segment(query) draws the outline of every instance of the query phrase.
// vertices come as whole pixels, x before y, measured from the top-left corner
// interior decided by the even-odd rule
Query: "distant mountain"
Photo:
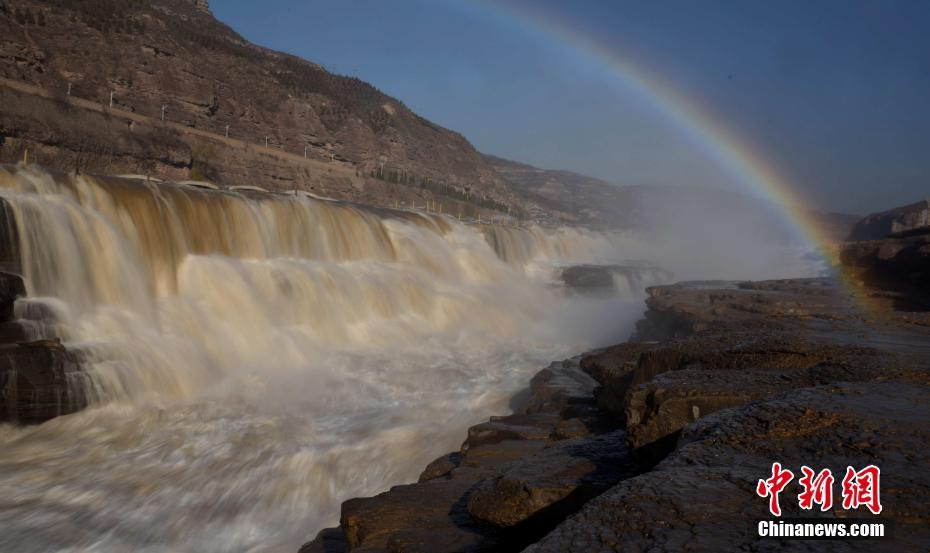
[[[542,219],[548,214],[555,214],[563,219],[587,226],[637,229],[654,233],[680,231],[723,224],[722,231],[738,223],[743,230],[774,238],[786,238],[793,233],[784,218],[782,208],[766,201],[734,191],[689,186],[657,185],[618,186],[603,180],[567,171],[545,169],[484,154],[486,162],[512,184],[515,193],[527,203],[528,211]],[[841,242],[860,218],[856,215],[826,213],[810,210],[809,214],[818,226],[820,234],[835,242]]]
[[[527,202],[527,210],[537,218],[545,218],[547,214],[579,224],[598,226],[616,226],[628,216],[628,191],[602,180],[567,171],[539,169],[530,165],[508,160],[484,153],[484,160],[500,175],[512,184],[515,193]]]

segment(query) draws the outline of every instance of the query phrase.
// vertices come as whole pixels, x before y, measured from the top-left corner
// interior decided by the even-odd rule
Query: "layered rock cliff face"
[[[646,314],[632,341],[552,365],[537,375],[516,413],[472,427],[461,450],[438,459],[425,469],[418,483],[399,486],[373,498],[354,499],[343,504],[340,528],[324,530],[301,553],[344,551],[532,551],[544,552],[635,551],[816,550],[825,544],[835,551],[923,551],[930,547],[930,473],[914,469],[930,463],[925,446],[930,426],[930,315],[880,288],[849,289],[829,278],[752,282],[695,282],[650,288]],[[839,482],[848,467],[881,467],[882,515],[842,508],[839,499],[827,513],[799,509],[797,480],[786,489],[780,501],[786,517],[812,516],[826,521],[858,517],[896,525],[892,537],[876,540],[791,541],[758,537],[757,522],[770,519],[767,500],[755,494],[758,480],[768,478],[774,461],[800,475],[800,467],[830,468]],[[910,274],[914,268],[893,254],[885,259],[884,271]]]
[[[930,200],[923,200],[915,203],[878,213],[871,214],[855,224],[850,233],[849,240],[856,241],[879,240],[892,234],[903,233],[925,229],[930,229]]]
[[[314,183],[304,172],[313,173],[316,181],[331,182],[330,171],[356,188],[390,181],[393,185],[441,190],[517,209],[518,204],[505,184],[461,135],[433,124],[410,111],[406,106],[359,79],[335,75],[311,62],[253,45],[213,17],[205,3],[192,0],[55,0],[4,2],[0,2],[0,77],[41,87],[52,98],[39,101],[31,91],[4,91],[0,133],[6,163],[22,157],[22,145],[29,145],[47,167],[105,172],[146,172],[173,177],[217,178],[232,184],[255,184],[278,180],[291,187]],[[227,125],[229,139],[253,146],[252,152],[228,154]],[[69,96],[103,107],[100,114],[67,100]],[[328,166],[299,165],[305,155]],[[192,137],[184,128],[211,134]],[[333,183],[325,191],[344,188]],[[283,153],[298,159],[280,159]]]
[[[584,506],[580,512],[557,527],[527,551],[631,551],[818,550],[825,546],[834,551],[923,551],[930,545],[928,492],[930,475],[912,469],[930,461],[920,443],[927,439],[930,413],[923,398],[930,389],[927,351],[930,344],[926,313],[896,311],[879,296],[869,310],[863,310],[858,298],[829,280],[811,280],[750,283],[691,283],[650,289],[648,318],[639,327],[640,338],[666,338],[658,343],[638,342],[616,346],[581,361],[602,385],[597,394],[601,405],[625,423],[629,447],[638,461],[654,468],[635,478],[627,479]],[[777,461],[800,476],[800,467],[830,468],[834,475],[844,475],[847,466],[878,465],[882,471],[881,492],[884,502],[881,516],[843,509],[838,502],[827,513],[804,511],[798,507],[796,480],[780,496],[785,517],[816,517],[822,520],[857,517],[897,524],[892,538],[880,540],[809,542],[759,538],[756,527],[758,521],[772,519],[767,502],[756,494],[756,483],[770,475],[771,464]]]
[[[852,242],[844,245],[840,253],[841,260],[848,272],[862,284],[873,289],[881,290],[886,297],[892,297],[905,309],[930,310],[930,227],[922,227],[876,240]]]

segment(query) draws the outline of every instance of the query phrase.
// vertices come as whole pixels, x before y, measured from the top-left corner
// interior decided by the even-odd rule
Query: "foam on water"
[[[76,380],[94,401],[90,409],[31,428],[0,427],[0,551],[192,552],[291,551],[337,520],[340,501],[415,479],[425,464],[443,452],[457,448],[467,426],[508,408],[508,401],[542,365],[595,345],[622,339],[641,310],[635,289],[621,299],[567,297],[551,284],[555,265],[591,261],[616,253],[619,238],[587,231],[470,227],[439,215],[367,209],[295,195],[215,191],[129,180],[56,177],[34,168],[0,172],[0,195],[14,227],[30,298],[17,303],[17,315],[31,321],[36,335],[60,335],[68,347],[82,352],[89,379]]]

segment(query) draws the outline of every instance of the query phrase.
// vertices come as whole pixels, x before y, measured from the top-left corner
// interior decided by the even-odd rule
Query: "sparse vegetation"
[[[0,161],[7,163],[10,162],[16,162],[21,158],[24,145],[24,141],[18,137],[0,135]]]
[[[393,169],[373,170],[368,174],[372,177],[391,183],[407,186],[415,186],[427,190],[436,195],[447,197],[451,199],[506,213],[511,213],[511,208],[506,204],[485,196],[477,196],[470,193],[470,187],[466,186],[462,189],[446,183],[434,181],[429,178],[418,177],[406,171]]]
[[[357,163],[340,134],[352,127],[353,146],[377,156],[399,143],[410,169],[428,175],[449,175],[450,183],[433,181],[402,172],[377,177],[477,206],[507,212],[508,206],[490,197],[495,185],[483,181],[476,155],[466,140],[411,113],[403,104],[357,78],[333,74],[321,66],[287,54],[272,52],[253,46],[227,26],[209,16],[193,2],[152,3],[147,0],[44,0],[38,12],[35,3],[0,0],[0,15],[21,20],[37,40],[49,37],[48,59],[68,59],[79,78],[57,78],[48,71],[38,79],[62,110],[75,110],[74,101],[81,98],[107,106],[110,91],[117,90],[115,109],[131,111],[160,120],[162,102],[171,104],[165,122],[209,130],[223,136],[225,123],[233,124],[230,138],[245,141],[247,151],[258,148],[269,135],[274,147],[300,156],[309,136],[321,144],[335,144],[333,161]],[[202,179],[223,171],[216,158],[185,145],[174,150],[171,166]],[[156,99],[135,88],[125,67],[143,66],[156,76],[156,85],[163,93]],[[100,144],[87,144],[75,139],[67,142],[91,156],[107,155]],[[53,38],[65,28],[72,29],[81,39],[73,44]],[[212,95],[191,82],[214,82]],[[121,121],[110,121],[105,114],[94,118],[109,125],[125,124]],[[36,60],[30,70],[46,70],[43,60]],[[133,129],[133,141],[148,131]],[[142,44],[140,48],[125,48],[129,42]],[[143,40],[126,36],[147,33]],[[191,102],[174,102],[178,99],[195,99]]]
[[[196,142],[191,148],[191,159],[190,178],[193,180],[210,180],[216,178],[210,162],[216,157],[216,145],[211,143]]]
[[[141,35],[145,30],[145,23],[136,15],[141,10],[148,7],[148,3],[142,0],[46,0],[48,4],[60,9],[72,12],[71,21],[79,20],[84,24],[103,33],[118,33],[134,35]],[[44,25],[44,15],[39,23],[39,25]]]

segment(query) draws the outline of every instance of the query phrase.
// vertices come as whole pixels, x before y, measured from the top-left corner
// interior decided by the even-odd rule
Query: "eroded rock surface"
[[[930,227],[924,227],[876,240],[847,243],[841,251],[840,258],[846,268],[865,285],[878,290],[899,303],[899,307],[905,309],[930,310]]]
[[[664,283],[672,280],[672,274],[666,270],[640,263],[631,263],[623,265],[594,265],[590,264],[569,266],[561,270],[559,277],[566,289],[572,292],[587,294],[602,294],[618,291],[641,290],[646,286]]]
[[[597,383],[579,368],[577,359],[552,364],[533,379],[530,392],[518,413],[489,420],[470,429],[460,451],[442,456],[426,467],[417,483],[397,486],[375,497],[349,500],[343,504],[339,530],[325,530],[301,551],[337,551],[340,546],[352,551],[438,552],[445,551],[518,550],[543,536],[546,531],[598,494],[639,470],[626,452],[624,432],[597,410],[592,392]]]
[[[892,234],[912,231],[919,229],[930,229],[930,200],[921,200],[921,201],[882,212],[869,215],[858,222],[853,226],[848,239],[854,241],[881,240]]]
[[[633,341],[606,348],[539,372],[521,412],[472,427],[461,451],[438,458],[425,470],[418,484],[399,486],[374,498],[352,500],[343,505],[341,546],[351,551],[518,551],[534,542],[528,551],[820,551],[925,551],[930,549],[930,473],[926,446],[930,424],[930,317],[926,312],[902,310],[901,299],[878,290],[852,290],[828,278],[753,282],[695,282],[649,288],[648,312]],[[796,541],[758,538],[756,524],[772,517],[754,488],[759,479],[768,477],[775,460],[799,475],[780,497],[786,516],[819,516],[827,519],[863,518],[895,524],[894,537],[881,540]],[[862,468],[872,463],[881,467],[885,511],[880,515],[841,509],[839,483],[847,466]],[[796,501],[801,465],[831,469],[836,478],[834,507],[826,513],[800,512]],[[328,531],[306,547],[317,552],[338,533]]]
[[[36,424],[64,414],[72,413],[86,406],[86,400],[80,380],[85,375],[81,372],[78,354],[67,350],[58,339],[37,339],[26,321],[16,320],[14,313],[14,302],[27,294],[21,277],[11,273],[0,273],[0,422],[9,422],[21,424]]]
[[[930,436],[930,406],[925,399],[930,388],[926,372],[909,379],[827,385],[800,390],[706,417],[687,428],[681,437],[682,447],[648,473],[626,480],[587,504],[582,510],[528,550],[532,552],[665,551],[926,551],[930,540],[930,472],[918,468],[930,464],[928,450],[922,446]],[[772,518],[765,502],[754,491],[758,479],[767,477],[772,463],[777,460],[799,475],[801,465],[830,469],[840,479],[847,465],[860,468],[872,463],[882,468],[881,491],[884,509],[879,520],[897,523],[892,540],[824,541],[764,539],[757,536],[755,522]],[[798,510],[796,479],[780,497],[785,517],[816,516],[829,519],[856,516],[834,504],[832,511],[812,515]]]

